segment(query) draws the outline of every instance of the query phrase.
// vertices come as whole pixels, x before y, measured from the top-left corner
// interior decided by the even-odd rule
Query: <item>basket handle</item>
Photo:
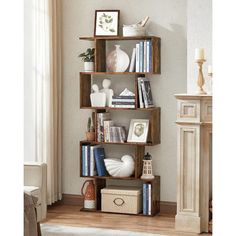
[[[114,204],[118,206],[122,206],[125,202],[122,198],[115,198],[113,201]],[[120,203],[120,201],[121,201],[121,202]]]

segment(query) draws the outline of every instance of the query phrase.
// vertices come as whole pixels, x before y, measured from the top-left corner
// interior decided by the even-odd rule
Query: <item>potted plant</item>
[[[94,128],[92,124],[92,120],[90,116],[88,119],[87,128],[86,137],[87,141],[94,141],[95,139],[95,132]]]
[[[85,52],[80,54],[79,57],[83,58],[82,59],[83,62],[84,60],[84,71],[87,72],[93,72],[94,70],[94,58],[95,48],[88,48]]]

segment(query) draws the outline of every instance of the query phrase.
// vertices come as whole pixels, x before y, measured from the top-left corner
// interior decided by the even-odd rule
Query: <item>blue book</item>
[[[142,40],[140,43],[140,48],[139,55],[140,53],[139,60],[139,72],[143,72],[144,70],[144,43]]]
[[[146,197],[147,191],[146,192],[147,185],[145,184],[143,184],[143,214],[146,215],[147,213],[146,203],[147,195]]]
[[[82,145],[82,176],[85,176],[85,147],[86,146]]]
[[[149,46],[149,72],[152,72],[153,68],[152,67],[152,43],[150,40],[149,43],[150,41]]]
[[[97,171],[98,176],[106,176],[107,174],[104,161],[105,155],[105,153],[104,148],[100,147],[95,149],[94,150],[94,155]]]
[[[90,176],[90,145],[88,145],[87,148],[87,176]]]

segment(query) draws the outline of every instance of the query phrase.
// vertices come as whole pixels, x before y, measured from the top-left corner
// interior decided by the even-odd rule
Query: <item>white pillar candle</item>
[[[205,59],[204,56],[204,49],[202,48],[196,48],[195,51],[195,60],[204,60]]]
[[[212,74],[212,66],[210,65],[208,65],[208,74]]]

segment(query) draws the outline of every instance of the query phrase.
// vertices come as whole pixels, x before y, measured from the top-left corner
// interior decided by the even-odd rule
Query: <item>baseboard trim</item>
[[[70,194],[63,194],[61,204],[70,205],[76,205],[83,206],[83,197],[82,195]],[[162,201],[160,203],[160,214],[176,215],[176,202],[172,202]]]

